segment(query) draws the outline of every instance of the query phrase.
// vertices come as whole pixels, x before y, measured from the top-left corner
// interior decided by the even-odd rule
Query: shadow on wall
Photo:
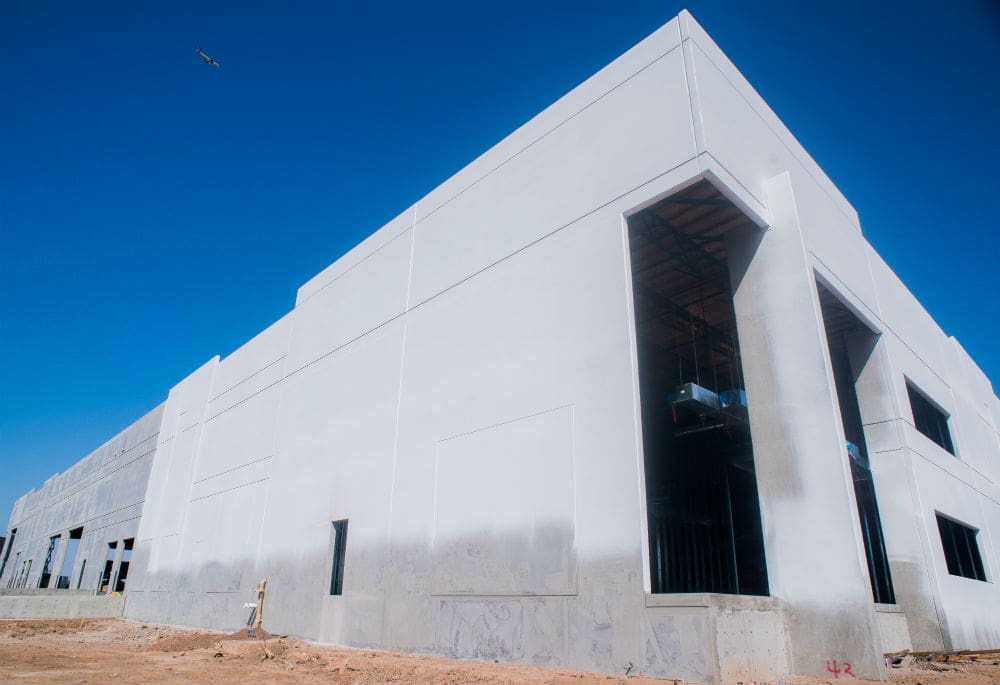
[[[747,360],[756,355],[771,355],[771,346],[758,340],[757,327],[759,313],[784,308],[787,304],[780,301],[765,303],[765,298],[812,297],[809,293],[787,293],[780,289],[755,289],[753,278],[748,279],[748,274],[764,240],[777,240],[774,229],[764,232],[748,227],[742,227],[731,231],[726,240],[729,271],[734,301],[738,315],[739,336],[745,368]],[[767,452],[765,461],[759,457],[755,461],[759,474],[764,470],[781,475],[770,483],[770,496],[794,497],[801,494],[803,488],[800,470],[804,467],[794,449],[772,449]],[[768,411],[765,422],[756,417],[763,414],[766,405],[750,397],[748,403],[752,423],[768,427],[768,431],[777,436],[795,435],[799,428],[795,418],[782,411]],[[771,368],[784,367],[784,360],[770,356],[765,365]],[[779,386],[771,390],[773,397],[785,396]],[[773,441],[780,445],[783,441]]]
[[[494,562],[504,555],[481,552],[488,544],[466,547],[466,562],[455,561],[456,546],[439,545],[448,551],[441,562],[427,546],[394,546],[390,555],[385,540],[365,546],[348,544],[342,596],[330,596],[331,555],[328,551],[267,559],[256,565],[248,557],[229,564],[211,564],[184,574],[156,572],[140,576],[129,590],[126,617],[230,632],[245,626],[252,613],[242,605],[256,600],[257,580],[268,578],[262,621],[266,630],[319,642],[462,658],[619,673],[625,672],[708,683],[735,676],[762,679],[787,672],[782,612],[701,607],[646,606],[640,555],[574,561],[572,590],[561,594],[474,595],[439,591],[440,564]],[[530,548],[535,539],[548,546],[553,538],[551,532],[537,535],[508,533],[500,538],[505,546]],[[512,577],[537,578],[530,569],[519,565],[502,571]],[[220,580],[239,578],[239,584],[224,591],[210,591]]]
[[[233,631],[244,627],[250,619],[252,609],[244,609],[244,603],[256,601],[257,579],[252,559],[246,558],[228,564],[213,562],[184,573],[169,571],[136,573],[126,594],[125,617],[134,619],[216,630]]]

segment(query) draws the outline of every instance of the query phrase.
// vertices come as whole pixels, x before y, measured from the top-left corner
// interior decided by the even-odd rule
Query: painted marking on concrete
[[[841,673],[852,678],[856,678],[856,677],[852,670],[852,663],[844,661],[838,665],[838,661],[835,659],[826,661],[826,670],[834,675],[834,679],[838,679]]]

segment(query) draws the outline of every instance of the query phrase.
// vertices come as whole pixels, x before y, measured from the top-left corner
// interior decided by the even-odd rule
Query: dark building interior
[[[751,225],[747,218],[707,181],[702,181],[629,217],[628,226],[637,342],[652,589],[654,593],[702,592],[768,595],[768,583],[754,461],[725,239],[729,232]]]
[[[851,350],[857,355],[867,356],[874,353],[877,336],[825,286],[817,282],[818,292],[844,434],[848,443],[843,454],[850,464],[852,477],[874,601],[880,603],[895,604],[895,596],[870,464],[857,391],[857,373],[851,361]]]

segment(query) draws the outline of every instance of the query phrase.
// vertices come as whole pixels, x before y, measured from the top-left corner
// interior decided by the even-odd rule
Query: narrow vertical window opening
[[[134,539],[130,538],[123,541],[123,551],[121,560],[118,569],[117,577],[114,587],[114,592],[124,592],[126,584],[127,575],[129,570],[131,555],[134,544]]]
[[[0,563],[0,577],[2,577],[6,569],[11,551],[15,543],[15,540],[18,530],[15,528],[10,530],[2,563]],[[17,567],[15,562],[14,568],[15,572]],[[10,587],[9,582],[7,587]]]
[[[61,538],[61,535],[51,536],[44,561],[43,567],[37,587],[43,589],[48,587],[51,578],[51,574],[53,555],[57,541]]]
[[[858,369],[852,368],[852,351],[855,358],[869,358],[877,343],[877,336],[827,288],[817,282],[818,291],[842,425],[846,441],[843,453],[850,466],[868,572],[874,601],[883,604],[895,604],[894,588],[867,447],[857,388]]]
[[[330,595],[336,595],[338,596],[343,594],[343,581],[348,519],[332,522],[333,545],[332,566],[330,589]]]
[[[19,579],[21,566],[20,562],[21,558],[21,552],[16,553],[14,564],[7,584],[8,589],[17,587],[17,582]]]
[[[117,542],[109,542],[107,548],[107,554],[105,563],[98,587],[98,594],[106,594],[109,590],[114,562],[117,549]]]
[[[69,589],[72,571],[75,564],[83,531],[83,527],[79,527],[70,531],[68,544],[63,561],[62,569],[58,577],[56,587],[59,589]]]

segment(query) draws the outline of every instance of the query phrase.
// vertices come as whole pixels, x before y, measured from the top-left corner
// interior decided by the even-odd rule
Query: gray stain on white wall
[[[121,569],[125,539],[136,539],[125,591],[127,617],[231,631],[246,622],[258,580],[268,578],[264,626],[273,632],[351,645],[562,667],[635,672],[702,682],[774,679],[788,673],[826,677],[827,660],[851,663],[858,677],[881,677],[883,648],[993,647],[1000,636],[998,585],[949,574],[937,531],[934,512],[941,512],[977,533],[988,570],[1000,567],[1000,404],[988,381],[955,341],[946,336],[872,249],[851,206],[709,37],[685,11],[463,169],[301,288],[294,309],[232,354],[212,358],[171,390],[166,402],[66,473],[26,495],[13,508],[7,538],[15,541],[0,586],[38,584],[50,539],[83,524],[84,587],[97,590],[110,554],[111,568]],[[745,482],[756,486],[759,507],[737,500],[736,517],[755,524],[739,532],[713,514],[672,506],[669,478],[650,505],[647,478],[659,455],[642,440],[657,432],[674,432],[671,389],[640,402],[640,387],[665,386],[668,372],[639,370],[638,351],[656,348],[666,337],[639,338],[659,321],[687,320],[686,330],[717,331],[698,284],[681,304],[662,305],[664,292],[682,292],[692,264],[730,265],[730,290],[726,292],[738,332],[667,351],[682,361],[678,375],[738,367],[718,353],[739,341],[747,416],[736,421],[751,439],[750,461],[735,463]],[[817,293],[818,281],[870,328],[875,341],[867,360],[857,360],[859,402],[897,605],[876,607]],[[662,234],[649,264],[672,258],[679,267],[647,286],[660,295],[660,304],[674,315],[639,320],[630,229],[641,211],[690,230]],[[708,586],[721,575],[718,551],[704,542],[729,531],[734,548],[724,558],[742,564],[727,577],[737,592],[653,592],[652,568],[667,574],[684,554],[693,561],[690,587]],[[958,457],[942,449],[917,429],[907,399],[909,383],[947,410]],[[348,520],[342,595],[331,595],[331,522]],[[686,429],[734,431],[733,417],[708,410]],[[650,544],[649,513],[673,520],[672,542]],[[769,595],[738,594],[740,580]],[[53,568],[61,569],[61,536]]]

